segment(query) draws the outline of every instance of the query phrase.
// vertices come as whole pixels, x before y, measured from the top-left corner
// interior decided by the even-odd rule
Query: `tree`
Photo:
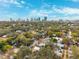
[[[5,41],[0,41],[0,50],[3,52],[5,52],[12,48],[12,46],[7,44],[7,42]]]
[[[7,42],[9,45],[14,45],[16,42],[16,38],[12,37],[8,37]]]
[[[59,57],[54,53],[54,49],[53,49],[49,46],[45,46],[47,47],[42,48],[38,53],[36,56],[36,59],[60,59],[60,57]]]
[[[0,49],[3,53],[4,51],[4,47],[7,43],[4,41],[0,41]]]
[[[72,59],[79,59],[79,55],[78,50],[79,52],[79,47],[78,47],[74,45],[75,46],[70,47],[72,48],[72,55],[73,55]]]
[[[6,45],[3,47],[3,51],[7,51],[12,48],[14,48],[10,45]]]
[[[55,32],[56,36],[61,37],[62,33],[63,32]]]
[[[29,32],[25,32],[24,35],[26,38],[33,38],[35,36],[33,34]]]
[[[57,43],[57,40],[55,38],[51,38],[50,41],[50,42],[55,43]]]
[[[26,38],[23,34],[22,34],[18,35],[18,37],[16,39],[16,43],[18,47],[22,45],[25,46],[30,46],[32,44],[32,40],[31,42],[30,38]]]
[[[53,34],[54,33],[50,30],[48,30],[47,33],[48,36],[52,36]]]
[[[32,52],[31,49],[27,48],[29,47],[24,46],[22,47],[21,47],[19,51],[16,55],[16,59],[31,59]]]
[[[66,38],[63,38],[63,41],[62,42],[66,44],[70,41]]]

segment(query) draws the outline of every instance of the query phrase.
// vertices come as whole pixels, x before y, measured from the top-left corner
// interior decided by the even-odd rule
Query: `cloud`
[[[74,2],[79,2],[79,0],[71,0]]]
[[[53,6],[52,9],[53,12],[52,13],[55,13],[57,15],[54,17],[54,19],[56,18],[56,19],[69,19],[69,20],[79,19],[79,8],[71,8],[71,7],[57,7],[57,6]],[[58,15],[58,16],[57,16]]]
[[[18,14],[14,12],[15,13],[8,13],[6,10],[5,13],[1,14],[0,16],[0,20],[6,20],[6,21],[11,19],[9,18],[13,18],[15,20],[19,18]]]
[[[13,4],[16,5],[17,7],[21,7],[24,6],[22,4],[24,4],[24,1],[21,1],[20,0],[18,1],[18,0],[0,0],[0,5],[2,5],[2,6],[10,6],[10,4]],[[20,1],[20,2],[19,2]]]
[[[25,1],[21,1],[22,4],[25,4]]]
[[[67,7],[61,7],[63,8],[53,5],[53,7],[49,9],[43,9],[43,8],[38,10],[38,9],[31,10],[27,16],[30,18],[31,17],[42,17],[46,16],[52,19],[78,19],[79,15],[79,8],[75,8]]]
[[[47,16],[48,17],[51,12],[52,11],[47,10],[43,10],[39,9],[41,10],[31,10],[29,14],[28,15],[29,19],[31,17],[42,17]]]
[[[78,15],[79,15],[79,8],[72,8],[68,7],[58,8],[54,7],[56,8],[53,8],[54,11],[58,13],[70,15],[75,15],[73,14]]]
[[[52,15],[54,13],[58,14],[71,15],[79,15],[79,8],[75,8],[67,7],[63,7],[55,5],[51,5],[51,4],[44,3],[42,7],[41,5],[41,9],[44,9],[49,11],[50,12],[51,10]],[[79,0],[78,0],[78,1],[79,1]]]
[[[18,0],[0,0],[1,3],[9,3],[16,4],[20,4],[16,1]]]
[[[79,2],[79,0],[65,0],[68,1],[75,2]]]
[[[79,20],[79,16],[78,15],[76,16],[75,14],[74,16],[70,16],[58,17],[60,18],[56,17],[59,19],[70,20]]]
[[[40,7],[43,9],[44,9],[47,8],[45,9],[51,8],[51,5],[44,2],[42,6]]]
[[[51,8],[51,6],[55,6],[55,5],[50,5],[51,4],[43,3],[43,5],[39,9],[33,9],[33,10],[31,10],[28,15],[29,17],[43,17],[46,16],[49,17],[49,15],[50,15],[54,13],[54,10]],[[51,17],[51,16],[50,17]]]

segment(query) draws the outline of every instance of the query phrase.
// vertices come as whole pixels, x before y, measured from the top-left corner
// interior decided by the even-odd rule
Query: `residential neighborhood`
[[[39,58],[38,56],[42,57],[40,58],[46,58],[51,59],[51,58],[58,59],[68,59],[66,58],[70,59],[79,58],[79,57],[75,57],[75,56],[79,55],[74,53],[77,53],[76,49],[73,49],[76,47],[79,51],[78,31],[79,33],[77,26],[75,27],[77,28],[75,28],[74,24],[76,24],[78,25],[78,23],[74,23],[75,22],[70,23],[71,24],[73,23],[73,25],[70,26],[69,27],[67,22],[63,22],[62,24],[58,21],[50,21],[52,22],[48,21],[35,22],[33,21],[34,22],[30,21],[29,24],[26,20],[26,22],[17,22],[19,23],[15,22],[17,21],[13,22],[9,21],[11,22],[4,22],[6,23],[2,22],[0,23],[1,27],[0,28],[0,56],[1,56],[0,58],[3,59],[24,59],[22,58],[28,59],[26,58],[30,59],[34,58],[35,59]],[[46,55],[44,57],[42,54],[48,54],[47,55],[47,57],[45,57]],[[44,49],[46,51],[41,51]],[[74,28],[77,29],[75,31]],[[15,26],[12,25],[15,24]],[[3,27],[2,26],[3,23]],[[66,27],[68,26],[68,28]],[[3,30],[1,29],[3,28]],[[46,26],[43,26],[44,25]],[[49,52],[50,51],[52,52]],[[41,56],[40,54],[41,53]],[[52,55],[53,54],[55,55]]]

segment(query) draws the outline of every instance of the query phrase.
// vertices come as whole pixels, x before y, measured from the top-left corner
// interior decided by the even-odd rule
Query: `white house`
[[[41,50],[40,49],[40,47],[34,46],[34,48],[32,50],[33,52]]]

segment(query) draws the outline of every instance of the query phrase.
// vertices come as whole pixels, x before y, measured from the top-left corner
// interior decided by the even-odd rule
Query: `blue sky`
[[[0,20],[9,20],[9,18],[13,18],[15,20],[19,18],[23,19],[35,17],[42,17],[46,16],[50,19],[48,20],[55,19],[53,20],[57,19],[55,20],[60,19],[67,19],[72,20],[79,19],[79,0],[0,0]]]

